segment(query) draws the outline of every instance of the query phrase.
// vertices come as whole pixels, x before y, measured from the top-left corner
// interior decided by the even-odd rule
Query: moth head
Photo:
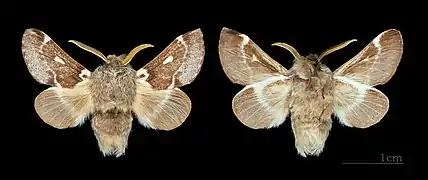
[[[138,52],[144,49],[149,47],[153,47],[153,45],[149,44],[143,44],[136,47],[129,52],[126,56],[124,55],[117,56],[111,55],[107,56],[107,57],[102,53],[96,49],[80,42],[75,40],[69,40],[69,42],[70,42],[85,50],[94,54],[99,57],[108,64],[114,63],[115,64],[117,63],[123,65],[127,65],[133,58]]]
[[[310,54],[305,57],[307,61],[308,61],[313,64],[317,64],[319,62],[319,58],[317,57],[320,57],[316,54]]]

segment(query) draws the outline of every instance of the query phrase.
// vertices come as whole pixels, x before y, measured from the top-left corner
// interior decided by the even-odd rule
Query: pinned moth
[[[396,71],[401,59],[403,51],[403,40],[400,32],[395,29],[386,30],[373,39],[366,47],[348,61],[333,72],[322,61],[323,57],[346,46],[356,39],[349,40],[324,51],[321,55],[313,54],[302,56],[290,45],[283,43],[277,43],[271,44],[287,49],[294,57],[293,66],[289,69],[285,68],[267,54],[247,36],[231,29],[223,28],[220,35],[219,46],[219,54],[222,67],[226,75],[233,83],[245,86],[242,90],[235,95],[232,101],[232,110],[241,123],[253,129],[268,129],[280,126],[290,114],[291,123],[295,139],[295,147],[299,155],[303,157],[320,155],[324,148],[325,143],[332,125],[332,114],[346,127],[367,128],[376,124],[382,119],[389,109],[389,101],[386,95],[373,86],[384,84],[390,80]]]
[[[178,37],[173,41],[156,57],[140,69],[135,70],[128,64],[140,50],[153,46],[149,44],[143,44],[135,48],[128,54],[104,56],[101,52],[80,42],[73,40],[69,41],[81,48],[98,56],[105,62],[92,72],[80,64],[65,52],[46,34],[39,30],[33,28],[25,30],[22,40],[22,51],[25,62],[32,77],[39,83],[52,86],[39,94],[35,99],[34,105],[37,113],[42,120],[49,125],[59,129],[75,127],[84,123],[87,118],[92,114],[91,125],[98,143],[98,147],[104,156],[122,156],[126,150],[134,116],[137,118],[139,123],[145,127],[160,130],[172,130],[180,126],[187,118],[191,110],[191,100],[179,87],[192,83],[198,74],[202,66],[205,53],[203,35],[200,29],[190,31]]]

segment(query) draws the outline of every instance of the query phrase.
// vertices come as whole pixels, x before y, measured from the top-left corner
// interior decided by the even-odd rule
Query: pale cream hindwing
[[[283,75],[288,73],[287,69],[274,60],[259,47],[247,36],[236,31],[227,28],[223,28],[220,35],[219,46],[219,57],[223,69],[228,78],[234,83],[242,85],[249,85],[274,76]]]
[[[334,87],[334,113],[342,123],[350,127],[367,128],[379,122],[385,115],[389,108],[389,101],[387,97],[373,86],[384,84],[389,81],[394,74],[401,59],[403,48],[403,43],[401,33],[397,30],[392,29],[383,32],[379,35],[359,53],[346,63],[337,69],[334,73],[335,84]]]
[[[334,96],[334,103],[333,107],[335,116],[344,124],[349,127],[366,128],[371,126],[379,122],[385,115],[388,110],[389,106],[389,101],[387,97],[380,91],[370,86],[362,84],[351,79],[344,77],[335,77]]]
[[[232,109],[239,120],[245,125],[254,129],[270,128],[279,126],[285,121],[289,113],[289,106],[291,99],[291,93],[292,81],[284,76],[275,76],[251,85],[249,85],[244,88],[233,98],[232,105]]]
[[[56,128],[61,129],[72,127],[74,127],[80,124],[83,124],[86,117],[92,112],[93,106],[91,99],[90,92],[87,86],[90,80],[86,80],[76,85],[73,89],[53,87],[47,89],[42,92],[36,97],[34,105],[37,113],[44,122]]]
[[[157,56],[142,68],[137,71],[138,78],[145,80],[151,85],[153,89],[159,90],[172,89],[189,84],[194,81],[194,80],[200,71],[205,55],[205,49],[202,30],[198,29],[186,33],[178,37],[172,42]]]
[[[156,90],[151,88],[149,84],[145,81],[139,79],[135,82],[137,82],[137,93],[135,101],[133,107],[133,111],[136,116],[141,124],[146,127],[158,130],[172,130],[178,127],[186,120],[190,113],[191,109],[191,102],[188,96],[178,88],[162,90]]]
[[[86,79],[91,75],[90,71],[73,59],[58,46],[48,35],[41,31],[33,28],[25,30],[22,39],[22,47],[21,47],[24,60],[30,73],[34,79],[43,84],[48,85],[65,88],[72,88],[78,83]]]

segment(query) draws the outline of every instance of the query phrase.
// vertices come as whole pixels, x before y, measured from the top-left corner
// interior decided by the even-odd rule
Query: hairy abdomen
[[[293,80],[292,98],[293,98],[290,111],[291,115],[292,127],[295,138],[295,146],[299,154],[305,157],[308,155],[319,155],[322,151],[332,125],[331,115],[333,111],[332,106],[332,90],[330,81],[322,80],[317,77],[312,77],[311,79],[305,80],[297,78]]]
[[[133,117],[131,111],[123,112],[125,111],[111,110],[105,112],[93,112],[92,122],[92,126],[95,135],[98,141],[99,148],[104,155],[113,155],[120,156],[124,154],[126,149],[129,135],[131,131]]]
[[[126,149],[129,135],[131,131],[133,117],[132,110],[132,106],[136,96],[135,71],[127,67],[123,67],[106,65],[99,68],[93,73],[91,81],[91,94],[94,107],[92,114],[92,126],[95,135],[98,141],[99,148],[104,155],[113,155],[120,156],[124,154]]]

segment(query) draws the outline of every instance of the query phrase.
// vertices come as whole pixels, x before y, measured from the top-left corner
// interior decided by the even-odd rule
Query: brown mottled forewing
[[[227,28],[223,28],[220,34],[219,47],[219,54],[222,67],[228,78],[234,83],[244,85],[249,85],[266,79],[270,77],[282,74],[283,75],[289,74],[288,73],[287,69],[274,60],[259,47],[247,36],[236,31]]]
[[[158,90],[172,89],[178,87],[191,83],[197,76],[202,66],[205,53],[205,49],[202,31],[198,29],[186,33],[178,37],[171,43],[156,57],[137,72],[140,78],[144,79],[151,84],[152,88]]]
[[[42,84],[66,88],[72,88],[79,82],[87,78],[90,74],[88,70],[68,55],[45,33],[39,30],[31,28],[25,31],[22,38],[22,51],[24,59],[29,71],[35,80]]]
[[[162,90],[156,90],[150,87],[150,85],[145,81],[140,79],[136,81],[137,83],[137,93],[133,107],[133,112],[137,117],[139,122],[146,127],[154,129],[163,130],[172,130],[180,126],[186,119],[190,113],[191,109],[191,102],[188,96],[178,88]]]
[[[350,127],[367,128],[379,122],[387,112],[389,108],[389,100],[382,92],[373,87],[388,82],[394,74],[401,59],[403,51],[403,43],[401,33],[397,30],[392,29],[383,32],[379,35],[358,54],[346,63],[337,69],[334,73],[335,84],[334,85],[334,113],[342,123]]]
[[[383,84],[389,81],[394,74],[400,62],[402,56],[403,50],[403,42],[401,34],[398,30],[391,29],[386,31],[385,31],[379,35],[369,44],[366,47],[350,60],[337,69],[334,73],[334,76],[344,76],[364,84],[372,86]]]
[[[251,128],[256,129],[277,127],[285,121],[289,113],[289,107],[292,82],[284,76],[275,76],[251,85],[247,86],[242,90],[233,98],[232,105],[233,111],[239,120],[245,125]]]

